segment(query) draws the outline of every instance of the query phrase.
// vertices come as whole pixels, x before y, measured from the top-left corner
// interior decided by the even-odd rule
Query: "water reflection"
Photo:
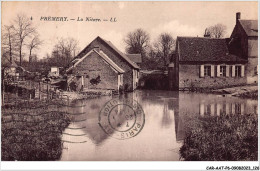
[[[80,161],[96,160],[133,161],[164,161],[162,160],[170,161],[179,160],[179,156],[178,151],[182,144],[182,141],[185,137],[185,123],[183,117],[185,115],[218,116],[224,114],[234,114],[257,113],[257,101],[242,99],[234,97],[224,97],[213,95],[190,93],[159,91],[136,91],[133,93],[129,93],[122,96],[116,96],[112,98],[123,102],[127,100],[136,100],[143,108],[145,115],[145,124],[143,130],[135,137],[125,140],[111,139],[111,135],[119,133],[113,129],[110,135],[105,133],[98,124],[98,115],[103,106],[113,97],[103,97],[92,99],[75,101],[72,105],[79,107],[68,109],[70,113],[74,113],[73,117],[73,121],[63,133],[63,137],[65,149],[63,151],[61,160]],[[124,109],[117,108],[118,113]],[[122,123],[125,121],[122,118]]]

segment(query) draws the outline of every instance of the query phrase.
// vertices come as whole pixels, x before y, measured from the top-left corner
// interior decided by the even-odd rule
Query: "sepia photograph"
[[[185,161],[258,161],[258,1],[135,1],[26,1],[1,1],[1,161],[176,161],[185,163]],[[259,164],[250,167],[244,164],[246,170],[259,170]]]

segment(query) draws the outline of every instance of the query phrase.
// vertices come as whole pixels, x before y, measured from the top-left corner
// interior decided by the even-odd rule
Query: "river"
[[[179,161],[179,150],[185,137],[185,123],[182,118],[186,115],[193,116],[200,115],[201,117],[210,116],[216,116],[224,114],[231,115],[250,113],[257,113],[257,100],[244,99],[236,97],[232,97],[211,94],[207,94],[186,92],[159,91],[141,90],[137,91],[120,96],[115,96],[112,98],[119,100],[135,100],[141,105],[145,115],[145,123],[143,128],[137,136],[127,139],[119,140],[105,133],[98,124],[98,115],[101,110],[112,97],[106,96],[84,100],[77,100],[72,103],[75,107],[67,108],[68,112],[75,114],[70,124],[63,133],[62,138],[64,145],[61,158],[62,161]]]

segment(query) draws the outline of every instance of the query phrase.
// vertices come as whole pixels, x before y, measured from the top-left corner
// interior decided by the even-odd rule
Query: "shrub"
[[[258,120],[257,115],[253,114],[249,114],[245,115],[226,115],[214,117],[200,117],[196,119],[191,121],[190,127],[187,132],[187,137],[185,138],[183,146],[180,149],[180,154],[182,159],[189,161],[254,161],[258,160]]]
[[[63,149],[63,143],[61,139],[62,133],[69,124],[70,120],[69,116],[65,113],[58,110],[45,108],[50,102],[41,102],[37,101],[39,102],[24,103],[14,106],[2,107],[2,113],[1,148],[1,159],[4,161],[12,161],[16,160],[21,161],[46,161],[59,160]],[[50,104],[54,105],[54,101]]]

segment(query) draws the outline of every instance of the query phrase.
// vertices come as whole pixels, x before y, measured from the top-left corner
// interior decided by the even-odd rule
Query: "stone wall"
[[[179,67],[179,87],[180,89],[185,88],[193,88],[191,87],[198,88],[217,88],[228,87],[236,85],[245,85],[246,83],[246,77],[230,77],[232,76],[226,77],[216,77],[216,75],[213,77],[208,76],[202,77],[200,77],[200,65],[194,65],[180,64]]]
[[[98,47],[115,63],[121,68],[125,71],[123,78],[123,87],[128,91],[132,91],[133,89],[133,73],[132,68],[128,62],[126,61],[111,48],[104,43],[98,38],[96,39],[90,43],[90,45],[85,49],[84,50],[80,55],[80,57],[83,56],[91,50],[96,47]]]
[[[118,90],[118,73],[115,72],[108,63],[103,60],[97,53],[93,52],[88,56],[74,68],[72,72],[74,76],[75,75],[80,75],[80,76],[75,79],[77,87],[77,90],[80,90],[82,85],[82,77],[79,77],[83,75],[84,83],[84,88],[93,89],[107,89]],[[99,80],[98,78],[99,75]]]

